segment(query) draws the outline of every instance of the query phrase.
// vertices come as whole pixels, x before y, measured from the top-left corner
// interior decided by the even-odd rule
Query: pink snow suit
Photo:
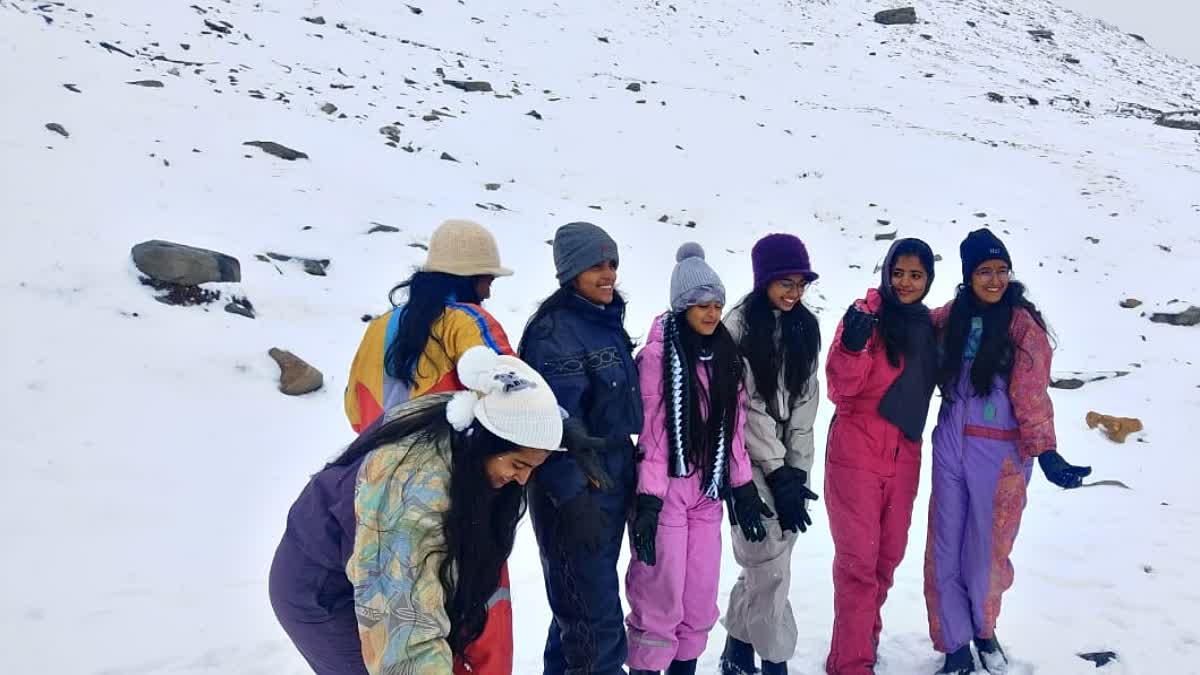
[[[837,407],[827,440],[824,497],[835,548],[833,571],[835,613],[831,649],[825,666],[828,675],[870,675],[882,626],[880,612],[893,581],[894,572],[904,555],[919,478],[922,443],[907,439],[897,426],[879,414],[880,401],[904,368],[891,367],[878,329],[872,334],[863,352],[848,351],[840,342],[843,327],[840,323],[828,354],[826,365],[828,396]],[[878,290],[873,288],[856,305],[862,310],[877,314],[883,302]]]
[[[631,610],[626,619],[629,641],[627,663],[632,669],[663,670],[674,660],[686,661],[700,657],[706,647],[708,635],[719,616],[717,601],[721,553],[722,503],[702,494],[702,471],[681,478],[669,477],[666,412],[662,399],[663,326],[661,316],[654,320],[646,344],[636,358],[644,410],[644,422],[638,443],[644,455],[638,466],[638,493],[659,497],[663,502],[656,535],[657,565],[648,566],[633,556],[626,577],[626,595]],[[751,466],[744,442],[744,416],[739,413],[730,450],[729,484],[735,488],[751,481]],[[701,391],[706,389],[708,379],[703,368],[697,368]],[[701,412],[707,415],[707,396],[701,392]],[[745,408],[744,390],[740,408]]]
[[[993,638],[1003,592],[1013,584],[1014,570],[1009,558],[1026,501],[1026,489],[1032,469],[1032,458],[1056,447],[1052,402],[1049,396],[1051,349],[1047,334],[1025,309],[1014,308],[1008,331],[1015,345],[1012,373],[1007,379],[997,376],[988,397],[976,396],[970,382],[970,372],[983,323],[973,324],[953,400],[944,398],[932,440],[933,452],[932,487],[925,566],[925,589],[931,637],[937,650],[948,654],[968,643],[974,637]],[[939,330],[946,322],[949,305],[932,313]]]

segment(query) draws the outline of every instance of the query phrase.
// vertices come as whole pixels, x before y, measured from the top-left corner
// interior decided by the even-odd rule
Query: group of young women
[[[784,233],[762,237],[750,253],[755,287],[726,313],[726,289],[696,243],[679,247],[664,312],[654,319],[639,350],[624,325],[626,302],[617,288],[619,246],[603,229],[585,222],[559,227],[552,242],[558,287],[530,317],[515,355],[499,323],[481,307],[496,277],[507,275],[491,233],[471,221],[446,221],[433,235],[425,265],[395,290],[407,290],[405,301],[370,323],[355,359],[346,393],[346,413],[359,438],[311,479],[293,506],[270,572],[270,597],[279,622],[318,674],[511,674],[512,618],[506,562],[526,506],[530,509],[552,614],[542,664],[547,675],[693,673],[717,619],[723,502],[728,509],[734,555],[742,569],[724,615],[723,675],[785,674],[798,637],[789,598],[791,555],[798,536],[812,526],[814,423],[820,398],[818,320],[802,302],[806,287],[817,278],[802,240]],[[1003,243],[986,229],[970,233],[960,246],[963,278],[952,302],[932,312],[923,302],[934,278],[934,253],[920,239],[897,240],[885,259],[880,283],[846,311],[826,358],[827,397],[837,406],[826,446],[825,502],[834,544],[834,627],[826,669],[829,675],[872,673],[882,625],[880,611],[905,550],[917,488],[925,423],[935,388],[943,394],[933,441],[933,480],[924,578],[930,633],[946,662],[939,673],[970,674],[976,667],[972,644],[989,673],[1004,673],[1007,663],[994,631],[1002,594],[1014,580],[1009,560],[1035,456],[1048,479],[1065,488],[1076,487],[1091,469],[1069,465],[1057,452],[1048,387],[1051,351],[1046,323],[1011,273],[1013,263]],[[633,555],[624,579],[629,615],[622,610],[617,563],[627,528]]]

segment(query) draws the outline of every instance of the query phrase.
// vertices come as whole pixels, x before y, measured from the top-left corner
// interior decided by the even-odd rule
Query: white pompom
[[[484,391],[485,386],[484,377],[497,365],[498,355],[486,346],[475,346],[465,351],[459,360],[456,368],[459,379],[466,388],[477,391]]]
[[[471,426],[475,419],[474,407],[479,398],[473,391],[460,391],[453,395],[446,405],[446,419],[456,431],[462,432]]]
[[[699,258],[703,260],[705,257],[705,252],[702,246],[696,242],[686,242],[679,247],[676,254],[676,261],[681,262],[688,258]]]

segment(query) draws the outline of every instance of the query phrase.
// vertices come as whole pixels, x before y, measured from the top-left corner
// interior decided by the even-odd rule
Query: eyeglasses
[[[808,283],[804,281],[799,282],[789,279],[779,279],[774,282],[781,291],[786,294],[798,293],[803,294],[807,287]]]
[[[974,276],[979,279],[985,281],[991,281],[998,278],[1001,281],[1009,281],[1013,276],[1012,270],[1005,268],[1000,269],[984,268],[974,271]]]

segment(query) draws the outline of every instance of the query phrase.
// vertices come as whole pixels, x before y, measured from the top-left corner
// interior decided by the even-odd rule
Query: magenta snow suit
[[[1056,448],[1052,403],[1049,394],[1051,348],[1047,334],[1025,309],[1014,308],[1008,331],[1016,348],[1010,377],[996,377],[988,397],[976,397],[970,383],[970,373],[983,325],[977,317],[969,336],[953,400],[944,399],[933,435],[932,488],[925,567],[925,589],[931,637],[937,650],[949,654],[976,638],[993,638],[1002,595],[1013,583],[1014,571],[1009,558],[1026,501],[1026,489],[1031,473],[1033,457]],[[941,329],[949,314],[950,305],[933,312],[934,324]]]
[[[717,601],[721,554],[722,503],[702,493],[702,471],[680,478],[670,477],[666,413],[662,398],[663,329],[661,316],[654,320],[645,346],[636,357],[645,417],[638,444],[644,455],[638,466],[638,492],[660,498],[663,502],[656,535],[657,565],[648,566],[633,556],[626,577],[626,592],[630,610],[626,620],[629,642],[627,663],[632,669],[665,670],[673,660],[685,661],[698,658],[706,647],[708,635],[719,616]],[[729,486],[738,487],[752,481],[751,465],[744,443],[744,415],[739,413],[730,447]],[[708,379],[704,368],[696,369],[701,388],[706,388]],[[707,396],[701,395],[701,410],[705,415]],[[744,410],[744,389],[740,394]]]

